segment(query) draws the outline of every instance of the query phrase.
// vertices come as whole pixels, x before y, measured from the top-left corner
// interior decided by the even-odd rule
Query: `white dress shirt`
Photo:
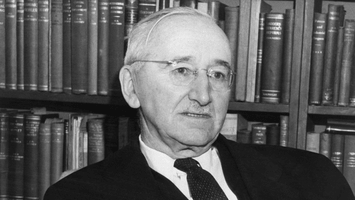
[[[144,144],[145,143],[141,140],[141,136],[139,136],[140,148],[147,161],[149,166],[154,170],[164,176],[172,182],[188,199],[192,200],[189,190],[187,180],[187,176],[185,172],[181,171],[174,167],[175,160],[163,153],[153,149]],[[218,154],[218,150],[214,147],[213,147],[205,153],[198,157],[193,158],[198,161],[203,169],[211,173],[221,187],[224,192],[229,200],[237,200],[236,195],[231,191],[226,182],[223,172],[220,160]]]

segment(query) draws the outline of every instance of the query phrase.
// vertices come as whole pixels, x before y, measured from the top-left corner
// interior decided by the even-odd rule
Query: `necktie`
[[[193,199],[196,200],[226,200],[228,199],[219,185],[210,173],[205,170],[201,168],[200,164],[195,160],[191,158],[186,158],[182,159],[177,159],[174,164],[176,168],[187,173],[187,179],[190,191]]]

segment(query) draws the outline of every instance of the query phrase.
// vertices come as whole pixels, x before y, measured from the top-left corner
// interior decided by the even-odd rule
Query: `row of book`
[[[45,191],[52,184],[60,179],[64,171],[73,171],[94,163],[98,162],[129,143],[130,137],[134,137],[137,134],[128,134],[128,130],[135,130],[138,126],[130,126],[129,124],[133,125],[132,118],[126,117],[119,117],[94,114],[71,113],[63,115],[64,114],[40,112],[36,111],[1,110],[0,115],[0,136],[1,140],[0,145],[0,197],[6,199],[42,199]]]
[[[288,147],[288,115],[280,115],[279,121],[276,123],[265,123],[257,121],[248,121],[239,114],[228,113],[225,121],[221,130],[221,134],[222,134],[228,139],[240,143],[249,144],[253,144],[274,145]]]
[[[328,13],[315,13],[313,25],[312,49],[309,95],[309,105],[355,106],[355,92],[354,63],[354,53],[355,23],[355,19],[346,19],[346,12],[343,5],[328,4]]]
[[[332,119],[327,119],[327,123],[324,131],[311,131],[307,133],[306,150],[324,155],[331,160],[348,181],[354,193],[355,193],[355,120],[343,119]]]

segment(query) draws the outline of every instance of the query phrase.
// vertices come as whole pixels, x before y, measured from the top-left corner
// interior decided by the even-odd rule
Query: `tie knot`
[[[174,167],[175,167],[180,170],[186,172],[194,168],[199,168],[200,166],[200,164],[195,160],[191,158],[185,158],[181,159],[176,159],[175,164],[174,162]]]

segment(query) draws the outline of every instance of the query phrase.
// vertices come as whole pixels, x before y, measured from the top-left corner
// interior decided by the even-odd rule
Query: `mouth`
[[[206,113],[197,113],[186,112],[182,113],[183,115],[194,118],[206,118],[204,119],[209,118],[212,116],[210,114]]]

